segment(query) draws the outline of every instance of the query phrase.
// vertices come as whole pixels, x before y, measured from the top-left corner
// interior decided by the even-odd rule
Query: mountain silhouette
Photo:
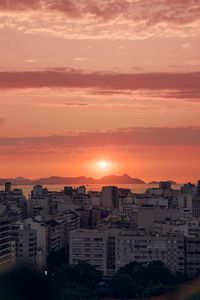
[[[0,179],[0,185],[4,185],[8,181],[12,183],[10,184],[17,185],[26,185],[45,184],[49,184],[47,185],[54,184],[144,184],[146,183],[142,180],[138,178],[133,178],[127,174],[124,174],[120,176],[116,175],[103,176],[103,177],[99,179],[94,179],[96,178],[82,176],[76,177],[68,177],[52,176],[43,178],[33,179],[28,179],[20,176],[15,178]]]

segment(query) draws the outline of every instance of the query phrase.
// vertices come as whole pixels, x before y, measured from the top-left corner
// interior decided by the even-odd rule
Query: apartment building
[[[35,269],[37,268],[37,240],[36,231],[30,228],[24,224],[20,222],[16,222],[18,223],[12,224],[11,231],[11,237],[12,239],[15,243],[15,251],[16,263],[20,265],[27,265]]]
[[[104,275],[106,275],[107,267],[107,231],[102,231],[86,229],[82,229],[84,230],[72,231],[69,234],[69,260],[70,264],[74,264],[82,261],[86,261],[90,264],[95,266],[97,269],[102,271]]]
[[[10,267],[14,261],[13,261],[15,257],[13,252],[12,250],[12,246],[10,232],[10,224],[7,217],[0,217],[0,271],[2,271]]]
[[[116,237],[115,253],[116,259],[115,271],[118,271],[119,268],[133,261],[139,262],[145,265],[152,261],[156,261],[160,260],[173,272],[179,271],[184,273],[184,237],[176,235],[172,236],[168,235],[167,236],[151,235],[147,235],[137,232],[123,232]]]

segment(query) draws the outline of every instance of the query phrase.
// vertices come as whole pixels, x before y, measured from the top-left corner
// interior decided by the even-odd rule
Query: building
[[[84,229],[86,230],[71,231],[69,234],[69,264],[75,264],[81,261],[86,261],[90,264],[96,267],[97,269],[102,271],[105,276],[107,272],[107,231],[103,231]]]
[[[10,193],[11,191],[11,182],[6,182],[5,185],[5,191],[6,193]]]
[[[118,271],[120,268],[133,261],[139,262],[146,265],[152,261],[161,261],[174,273],[178,271],[183,272],[185,271],[184,260],[184,239],[183,235],[168,235],[164,236],[154,235],[147,235],[141,232],[132,232],[126,231],[116,236],[115,255],[115,271]]]
[[[47,252],[48,254],[54,252],[55,252],[63,248],[64,248],[64,222],[60,220],[51,219],[51,220],[45,222],[45,223],[47,227],[47,242],[48,240],[47,248]]]
[[[54,202],[51,198],[47,197],[40,197],[38,198],[29,198],[28,203],[28,213],[30,217],[34,218],[34,217],[39,215],[43,217],[48,216],[53,210],[54,206]]]
[[[46,266],[47,250],[47,226],[41,221],[40,217],[36,217],[33,221],[30,217],[30,219],[26,219],[25,222],[25,223],[28,227],[36,232],[36,239],[37,249],[36,247],[37,255],[36,260],[37,270],[42,271],[44,270]]]
[[[144,206],[132,212],[132,222],[134,227],[140,229],[144,229],[147,231],[152,231],[154,222],[164,222],[180,218],[181,214],[180,210],[176,209],[168,209],[159,207],[149,206]]]
[[[107,248],[107,276],[108,276],[112,277],[115,273],[116,265],[116,241],[118,234],[120,231],[119,229],[115,228],[113,229],[109,229],[108,231]]]
[[[31,190],[31,198],[39,198],[43,196],[43,189],[42,185],[35,185],[33,188],[32,192]]]
[[[0,217],[0,271],[4,271],[5,270],[11,266],[15,259],[14,253],[13,253],[12,249],[12,245],[10,233],[10,224],[8,218],[4,217]]]
[[[159,184],[159,188],[163,190],[163,191],[167,190],[171,190],[171,182],[169,181],[160,181]]]
[[[20,222],[15,223],[17,224],[12,224],[11,229],[11,235],[12,239],[15,243],[15,250],[16,264],[21,265],[26,265],[34,269],[35,271],[37,268],[37,240],[36,231],[32,229],[31,229],[26,225]]]
[[[62,232],[63,236],[64,243],[64,247],[67,251],[69,244],[69,232],[75,230],[80,229],[80,217],[78,213],[79,212],[67,211],[64,211],[57,213],[54,217],[55,220],[61,222],[62,222],[63,230]]]
[[[200,272],[200,237],[185,237],[185,272],[187,275],[192,276]]]
[[[90,211],[91,210],[82,208],[77,210],[76,209],[76,213],[79,215],[80,219],[80,228],[84,228],[86,229],[90,228],[90,219],[91,219],[90,215]]]
[[[195,218],[199,218],[200,216],[200,196],[196,195],[198,196],[195,196],[192,200],[192,213]]]
[[[98,221],[101,220],[101,210],[98,208],[92,208],[90,211],[90,215],[91,219],[90,220],[90,224],[91,228],[96,228]]]
[[[101,197],[101,206],[105,208],[118,208],[117,197],[117,192],[118,188],[115,186],[104,186],[103,188],[102,186]]]
[[[196,187],[195,185],[190,183],[189,181],[188,183],[183,185],[180,190],[182,194],[186,194],[195,195],[196,193]]]
[[[73,193],[73,188],[70,186],[65,186],[64,189],[64,194],[67,196],[71,196]]]
[[[200,179],[197,183],[197,196],[199,196],[200,198]]]
[[[84,186],[79,186],[76,190],[77,193],[80,194],[84,194],[85,196],[86,192],[86,187]]]

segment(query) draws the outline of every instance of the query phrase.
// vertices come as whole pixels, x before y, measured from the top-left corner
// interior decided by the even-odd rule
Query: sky
[[[188,181],[196,182],[200,177],[200,0],[32,0],[0,0],[0,178],[22,176],[30,178],[47,177],[52,175],[63,176],[89,176],[97,178],[112,174],[120,175],[127,173],[133,177],[138,177],[146,181],[157,180],[174,180],[181,183]]]

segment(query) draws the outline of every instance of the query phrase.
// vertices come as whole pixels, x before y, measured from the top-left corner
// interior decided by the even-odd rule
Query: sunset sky
[[[105,175],[127,173],[133,177],[138,177],[146,181],[172,179],[181,183],[189,180],[193,182],[200,178],[200,0],[12,0],[0,0],[0,178],[22,176],[32,178],[44,177],[53,175],[62,176],[92,176],[98,178]],[[106,167],[101,168],[100,162],[106,162]]]

